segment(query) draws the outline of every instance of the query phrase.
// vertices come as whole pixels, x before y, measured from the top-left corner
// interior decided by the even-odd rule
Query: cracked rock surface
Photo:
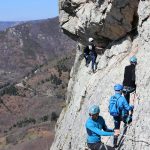
[[[64,33],[68,34],[70,37],[81,42],[85,43],[87,39],[87,37],[91,37],[92,36],[98,43],[103,45],[104,43],[112,40],[117,39],[124,35],[132,29],[132,24],[135,12],[137,11],[138,1],[139,0],[85,0],[60,0],[59,5],[60,3],[60,23]]]

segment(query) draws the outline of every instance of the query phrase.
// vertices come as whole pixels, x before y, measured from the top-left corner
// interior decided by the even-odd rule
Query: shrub
[[[36,122],[36,120],[32,118],[25,118],[25,119],[18,122],[16,122],[18,123],[12,126],[17,127],[23,127],[27,126],[27,125],[32,123],[35,124]]]
[[[58,72],[63,72],[61,71],[66,72],[70,70],[68,69],[63,61],[59,61],[57,64]]]
[[[4,89],[3,94],[14,95],[18,95],[18,89],[13,85],[10,86]]]
[[[57,67],[59,74],[60,77],[62,74],[62,72],[69,72],[70,70],[68,67],[68,58],[65,58],[59,61],[58,62],[56,67]]]
[[[58,85],[62,84],[62,80],[60,79],[55,75],[51,75],[50,80],[52,84]]]
[[[51,115],[51,121],[57,121],[58,117],[59,116],[55,113],[57,112],[52,112]]]
[[[44,122],[48,121],[48,117],[49,119],[48,115],[46,115],[44,116],[40,119]]]
[[[41,80],[41,84],[44,84],[46,82],[43,80]]]

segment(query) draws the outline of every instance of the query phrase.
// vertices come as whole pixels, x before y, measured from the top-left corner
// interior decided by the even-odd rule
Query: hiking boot
[[[91,70],[93,71],[91,72],[96,73],[96,70],[94,69]]]
[[[90,65],[88,64],[84,65],[87,67]]]
[[[114,145],[113,148],[118,148],[118,145]]]
[[[95,70],[97,70],[98,61],[97,63],[96,61],[95,66]]]

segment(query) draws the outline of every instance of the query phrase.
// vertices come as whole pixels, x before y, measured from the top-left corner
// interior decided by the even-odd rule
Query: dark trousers
[[[122,120],[125,124],[128,122],[126,122],[128,115],[123,116],[125,117],[119,116],[114,117],[114,129],[120,129],[120,126]]]
[[[99,142],[95,143],[90,143],[86,144],[88,145],[88,149],[89,148],[92,150],[113,150],[115,149],[111,147],[103,144],[102,142]]]
[[[90,55],[92,63],[92,70],[95,71],[97,67],[96,62],[96,60],[97,56],[92,54],[93,55]]]
[[[127,115],[123,117],[122,116],[118,116],[114,117],[114,130],[119,130],[120,128],[121,121],[123,121],[125,124],[126,126],[127,120],[128,115]],[[113,141],[114,146],[117,146],[118,136],[114,136],[114,143]]]
[[[125,86],[123,90],[124,97],[125,97],[129,105],[130,101],[130,94],[136,90],[135,88],[131,87]]]
[[[90,56],[88,54],[84,54],[84,57],[86,61],[86,65],[87,67],[90,62]]]
[[[124,96],[128,103],[129,105],[130,101],[130,94],[131,93],[128,92],[124,93]]]

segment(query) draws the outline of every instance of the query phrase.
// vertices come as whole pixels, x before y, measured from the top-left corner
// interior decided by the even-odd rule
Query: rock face
[[[124,35],[132,29],[132,24],[134,20],[134,16],[136,15],[138,3],[138,0],[86,0],[60,0],[60,22],[61,26],[65,33],[72,37],[72,38],[81,42],[86,42],[87,38],[88,37],[92,36],[97,42],[98,43],[103,45],[112,40],[117,39]]]
[[[101,109],[101,114],[105,119],[108,126],[113,128],[113,120],[108,111],[108,104],[110,96],[113,94],[113,86],[117,83],[122,83],[124,71],[124,67],[129,64],[129,59],[131,55],[136,55],[138,59],[138,64],[136,68],[136,72],[137,94],[140,96],[134,102],[135,107],[132,125],[128,129],[119,149],[130,150],[150,150],[150,141],[149,137],[150,129],[149,125],[150,121],[149,115],[150,113],[149,107],[150,103],[149,99],[150,95],[150,60],[149,62],[150,52],[149,48],[150,44],[150,1],[148,0],[138,2],[137,0],[127,1],[118,0],[106,1],[96,1],[74,0],[70,1],[60,0],[60,19],[61,25],[65,33],[67,33],[70,37],[80,41],[80,45],[85,43],[89,36],[93,37],[99,45],[99,38],[106,38],[110,40],[118,39],[110,43],[110,49],[105,49],[104,53],[98,56],[97,60],[98,64],[98,68],[96,74],[89,73],[90,65],[88,69],[85,65],[85,60],[81,59],[82,53],[81,46],[78,47],[74,66],[72,70],[71,77],[68,87],[67,105],[62,112],[56,126],[56,133],[54,142],[50,150],[84,150],[86,145],[86,136],[85,123],[88,116],[88,110],[91,105],[98,104]],[[108,145],[112,145],[112,141],[113,137],[109,138],[103,138],[103,142],[107,143]],[[133,30],[128,35],[122,36],[127,32]],[[105,10],[104,14],[100,13],[103,8]],[[103,16],[104,20],[101,25],[101,18]],[[122,20],[120,25],[118,20]],[[104,41],[105,45],[108,41]],[[95,33],[96,30],[98,37]],[[138,13],[135,18],[135,14]],[[123,128],[121,132],[123,134]]]

